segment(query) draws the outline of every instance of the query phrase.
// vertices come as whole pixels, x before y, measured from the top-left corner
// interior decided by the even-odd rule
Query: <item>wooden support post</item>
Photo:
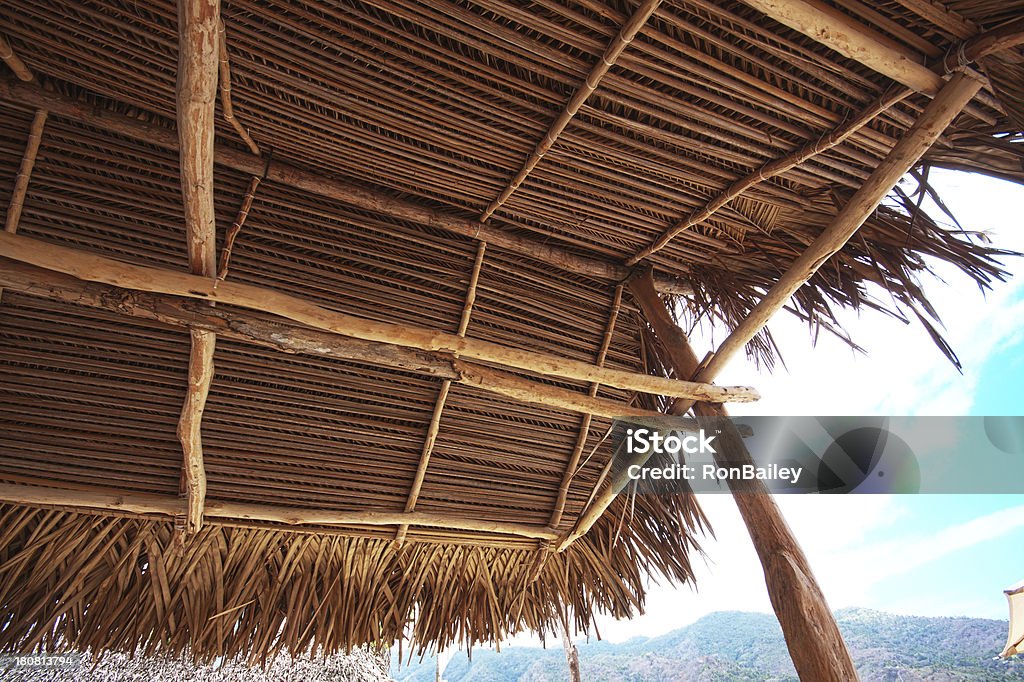
[[[335,358],[397,369],[415,374],[454,382],[523,402],[578,413],[610,418],[621,416],[657,418],[660,413],[541,382],[529,380],[515,374],[454,358],[451,354],[424,351],[320,331],[279,318],[269,318],[221,307],[213,307],[173,296],[144,293],[101,284],[84,282],[73,277],[0,258],[0,286],[31,296],[91,307],[135,318],[155,321],[182,328],[206,330],[214,334],[286,353]]]
[[[405,507],[405,512],[410,513],[414,511],[423,485],[435,442],[440,428],[440,423],[452,383],[452,379],[445,379],[442,383],[426,433],[419,462]],[[486,242],[479,242],[457,331],[458,336],[464,337],[468,329],[476,296],[478,282],[486,250]],[[396,530],[395,541],[397,547],[403,546],[408,532],[408,525],[403,525]]]
[[[353,511],[337,511],[211,500],[206,500],[205,513],[207,517],[237,521],[265,522],[290,526],[344,527],[359,526],[391,526],[405,524],[412,526],[427,526],[492,534],[510,535],[533,539],[553,539],[556,535],[552,529],[540,526],[465,518],[431,513],[402,513],[369,510]],[[173,496],[43,487],[28,485],[0,483],[0,502],[30,506],[81,509],[142,515],[179,516],[185,512],[186,502]]]
[[[249,153],[225,147],[214,150],[217,163],[251,176],[265,177],[267,181],[274,182],[363,209],[478,240],[555,267],[604,281],[621,282],[631,275],[630,269],[620,263],[584,256],[541,240],[515,234],[504,228],[440,211],[334,178],[325,177],[276,160],[268,169],[265,161]],[[86,124],[169,149],[178,149],[178,138],[173,130],[106,110],[39,87],[35,84],[26,84],[0,79],[0,98],[46,109],[52,113],[71,118]],[[659,272],[655,277],[659,292],[692,295],[692,287],[688,281]]]
[[[623,26],[588,74],[583,83],[573,95],[517,173],[494,201],[489,204],[479,218],[480,222],[485,222],[514,193],[553,145],[588,98],[595,92],[604,76],[614,64],[661,4],[662,0],[644,0],[634,13]]]
[[[782,628],[794,664],[801,679],[816,682],[847,682],[858,679],[851,657],[807,560],[773,498],[761,482],[730,481],[729,485],[763,567],[769,595]],[[632,287],[637,301],[662,344],[677,375],[688,376],[695,370],[697,358],[685,334],[673,320],[647,279],[641,279]],[[742,440],[734,430],[725,429],[725,439],[714,455],[720,466],[733,466],[753,463]],[[697,402],[693,407],[699,417],[729,417],[723,406]]]
[[[681,381],[641,373],[596,366],[589,363],[544,353],[508,347],[496,343],[425,328],[369,320],[329,309],[298,297],[262,287],[229,281],[218,283],[213,279],[160,268],[137,265],[19,235],[0,233],[0,256],[90,281],[155,293],[161,293],[229,304],[281,316],[311,327],[360,339],[452,354],[538,374],[590,383],[595,382],[632,391],[718,402],[746,402],[758,399],[758,391],[748,387],[727,387]]]
[[[214,125],[218,72],[220,11],[219,0],[178,0],[179,44],[177,95],[177,115],[181,188],[183,201],[189,264],[192,273],[215,282],[217,272],[216,231],[213,189],[214,179]],[[187,498],[186,533],[195,533],[201,528],[207,485],[201,438],[201,421],[214,372],[213,359],[217,337],[209,331],[196,329],[190,332],[191,344],[187,393],[178,426],[178,434],[183,450],[183,491]]]
[[[723,342],[709,362],[696,378],[701,381],[712,381],[736,352],[744,347],[829,258],[839,251],[868,218],[903,175],[915,165],[981,87],[982,81],[970,73],[962,72],[955,75],[929,104],[918,119],[830,224],[793,263],[751,312]]]
[[[568,671],[568,678],[569,682],[581,682],[581,675],[578,650],[572,639],[569,621],[567,614],[563,612],[561,615],[562,633],[562,641],[566,659]]]
[[[28,82],[33,80],[33,75],[31,71],[27,66],[15,53],[7,38],[0,33],[0,57],[20,80]]]
[[[710,218],[720,209],[752,187],[784,172],[841,143],[889,108],[909,95],[910,91],[900,88],[884,94],[853,119],[837,127],[822,137],[779,159],[766,163],[757,170],[732,184],[727,190],[707,203],[702,209],[696,210],[685,219],[667,230],[663,235],[625,261],[626,265],[632,266],[668,245],[677,235]]]

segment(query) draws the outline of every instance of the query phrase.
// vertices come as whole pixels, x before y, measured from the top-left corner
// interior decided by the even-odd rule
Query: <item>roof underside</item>
[[[584,628],[598,611],[625,617],[641,610],[647,575],[685,582],[703,520],[693,499],[684,496],[615,503],[588,535],[558,555],[542,541],[479,531],[411,527],[404,547],[394,546],[395,527],[287,528],[264,522],[213,520],[181,548],[166,519],[5,505],[0,510],[0,635],[0,647],[25,650],[41,644],[192,652],[203,657],[391,641],[411,631],[422,644],[493,640],[524,628],[551,629],[567,605]],[[473,220],[503,191],[636,6],[628,2],[492,1],[255,2],[228,0],[223,5],[235,114],[270,159]],[[736,2],[673,1],[663,3],[528,178],[490,218],[490,226],[619,265],[742,177],[857,116],[891,86],[891,81]],[[183,455],[175,431],[187,385],[189,331],[23,293],[5,292],[0,307],[0,483],[177,496]],[[406,506],[441,385],[435,377],[337,359],[291,355],[221,338],[202,433],[210,499],[321,510],[401,512]],[[473,239],[269,181],[261,184],[231,258],[230,279],[295,295],[362,318],[457,332],[478,247]],[[836,214],[929,101],[913,93],[840,144],[753,188],[649,257],[643,265],[689,280],[693,309],[735,324]],[[513,401],[457,384],[451,387],[416,511],[543,526],[549,522],[574,451],[584,452],[555,531],[568,534],[589,502],[612,453],[603,439],[610,421]],[[51,113],[17,233],[138,263],[185,271],[187,263],[177,152]],[[0,23],[12,46],[47,89],[162,128],[173,127],[178,36],[175,3],[164,1],[69,2],[35,0],[4,3]],[[657,345],[628,294],[616,311],[616,284],[488,245],[467,336],[594,363],[610,330],[605,367],[659,374]],[[916,278],[930,257],[955,263],[982,285],[1002,276],[995,252],[918,215],[882,208],[795,299],[802,315],[828,323],[830,304],[928,310]],[[949,1],[946,13],[918,0],[871,4],[840,0],[834,6],[932,60],[972,32],[1021,16],[1024,2]],[[925,158],[932,165],[981,171],[1017,182],[1024,180],[1019,130],[990,102],[976,100]],[[0,101],[0,204],[8,204],[34,111],[18,101]],[[219,245],[244,196],[250,176],[218,164],[215,191]],[[657,410],[659,399],[601,386],[598,396]],[[218,112],[217,146],[246,149]],[[884,284],[895,303],[873,301],[867,283]],[[752,350],[770,359],[770,345],[761,337]],[[585,395],[588,384],[560,382]]]

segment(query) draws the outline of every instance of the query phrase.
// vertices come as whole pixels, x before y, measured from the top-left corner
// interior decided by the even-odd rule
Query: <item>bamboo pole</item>
[[[31,71],[27,66],[16,54],[6,37],[0,33],[0,57],[20,80],[28,82],[33,80],[33,75]]]
[[[844,207],[829,226],[794,262],[750,313],[725,340],[697,377],[698,381],[712,381],[733,356],[748,343],[825,262],[841,249],[867,219],[902,176],[914,166],[982,86],[982,80],[962,71],[954,75],[924,110],[919,118]]]
[[[215,162],[251,176],[263,176],[266,171],[265,179],[313,194],[337,200],[356,207],[467,237],[543,262],[564,270],[606,281],[623,281],[631,275],[630,269],[621,264],[580,255],[575,252],[549,244],[544,241],[515,234],[504,228],[443,212],[333,178],[328,178],[286,163],[276,161],[267,168],[264,160],[240,150],[221,147],[215,150]],[[106,130],[169,149],[178,149],[178,141],[175,132],[162,126],[128,117],[57,93],[44,90],[34,84],[26,84],[0,79],[0,98],[30,105]],[[692,295],[692,286],[684,279],[660,273],[655,276],[660,292]]]
[[[45,109],[37,109],[33,118],[23,155],[16,178],[5,220],[5,231],[12,234],[17,232],[29,184],[36,160],[48,114]]]
[[[337,511],[206,500],[205,515],[212,518],[262,522],[292,526],[390,526],[402,524],[518,536],[533,539],[550,539],[556,536],[555,531],[545,527],[419,512],[410,513],[381,511]],[[0,501],[18,505],[111,511],[136,515],[154,515],[175,517],[185,513],[186,502],[176,497],[138,493],[108,492],[41,487],[17,484],[0,483]]]
[[[661,413],[524,378],[507,372],[456,359],[447,354],[424,351],[324,332],[290,322],[281,318],[272,319],[257,317],[250,313],[213,307],[172,296],[139,292],[80,280],[73,277],[4,259],[0,261],[0,284],[9,290],[33,296],[96,308],[139,319],[152,320],[181,328],[204,329],[221,337],[237,340],[286,353],[335,358],[397,369],[415,374],[451,381],[523,402],[583,414],[612,418],[620,416],[641,417],[659,417]]]
[[[777,176],[843,142],[879,115],[910,94],[909,90],[898,88],[884,94],[854,118],[839,126],[820,138],[779,159],[766,163],[757,170],[732,184],[727,190],[710,201],[702,208],[694,211],[687,218],[670,228],[647,247],[639,251],[625,261],[626,265],[632,266],[665,247],[679,234],[708,219],[720,209],[749,189],[762,182]]]
[[[480,222],[484,222],[501,206],[508,200],[550,149],[588,98],[596,91],[602,79],[661,4],[662,0],[645,0],[623,26],[585,78],[584,83],[578,88],[526,160],[524,164],[501,192],[497,198],[488,205],[479,218]]]
[[[224,303],[281,316],[318,329],[363,339],[431,351],[439,351],[547,376],[586,382],[597,382],[625,390],[719,402],[746,402],[758,399],[758,391],[748,387],[727,387],[687,382],[622,370],[597,367],[593,364],[544,353],[513,348],[487,341],[464,337],[431,329],[365,319],[328,309],[295,296],[262,287],[227,281],[215,286],[216,280],[159,268],[136,265],[23,236],[0,233],[0,255],[22,262],[87,280],[153,293],[162,293]]]
[[[247,130],[235,117],[231,95],[231,77],[229,55],[227,50],[226,31],[224,23],[221,19],[218,29],[219,84],[220,88],[222,111],[225,120],[229,122],[249,149],[251,153],[257,156],[261,155],[260,149]]]
[[[214,123],[218,73],[218,33],[220,9],[219,0],[178,0],[179,42],[177,94],[176,104],[182,198],[183,202],[190,272],[204,278],[215,278],[217,273],[216,250],[216,230],[213,189],[214,179]],[[216,336],[207,330],[192,330],[187,392],[177,430],[183,452],[183,486],[187,501],[185,528],[187,533],[195,533],[201,528],[207,486],[201,438],[201,421],[214,372],[213,360]]]
[[[253,176],[241,203],[239,210],[233,223],[226,235],[217,270],[217,279],[221,281],[225,280],[229,270],[230,260],[235,242],[243,227],[250,211],[254,200],[256,191],[261,181],[261,177]]]
[[[405,513],[413,512],[419,497],[439,430],[442,416],[452,383],[452,379],[445,379],[442,383],[427,430],[422,448],[421,455],[405,507]],[[486,242],[479,242],[463,308],[458,326],[457,335],[464,338],[469,325],[476,296],[478,282],[486,250]],[[395,543],[399,548],[404,544],[409,526],[403,525],[396,530]]]

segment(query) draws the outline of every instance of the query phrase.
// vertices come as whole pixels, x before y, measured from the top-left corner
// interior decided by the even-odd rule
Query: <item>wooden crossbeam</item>
[[[451,354],[424,351],[320,331],[279,317],[273,318],[223,307],[213,307],[178,297],[148,293],[80,280],[71,276],[0,258],[0,286],[31,296],[91,307],[139,319],[152,320],[182,328],[207,330],[221,337],[237,340],[286,353],[334,358],[387,367],[442,380],[448,380],[522,402],[583,414],[605,417],[659,417],[660,413],[633,407],[626,403],[595,397],[569,389],[524,378],[515,374],[454,358]]]
[[[205,515],[212,518],[301,526],[335,527],[408,525],[419,527],[423,526],[516,536],[535,539],[550,539],[556,536],[553,530],[545,527],[419,512],[410,513],[375,511],[337,511],[211,500],[206,500]],[[180,498],[162,495],[54,488],[0,483],[0,502],[46,508],[65,508],[123,513],[133,515],[155,515],[163,517],[177,517],[185,512],[186,502]]]
[[[438,394],[422,447],[421,454],[405,507],[405,512],[409,513],[413,512],[419,498],[439,430],[441,420],[453,379],[444,379]],[[477,288],[486,250],[486,242],[479,242],[457,331],[457,336],[464,337],[468,329],[477,292]],[[409,526],[403,525],[396,530],[395,543],[400,547],[404,544]]]
[[[514,348],[495,343],[421,327],[369,320],[326,308],[302,298],[263,287],[228,281],[218,283],[213,279],[155,267],[137,265],[19,235],[0,233],[0,256],[83,279],[153,293],[161,293],[229,304],[280,316],[323,331],[429,351],[438,351],[546,376],[585,382],[596,382],[631,391],[720,402],[749,402],[760,397],[754,388],[718,386],[681,381],[629,371],[597,367],[593,364],[545,353]]]
[[[217,273],[216,229],[213,190],[214,178],[214,128],[218,78],[220,9],[219,0],[178,0],[179,42],[177,96],[176,108],[181,182],[189,266],[192,274],[213,280]],[[195,533],[201,528],[207,486],[201,438],[201,420],[214,373],[213,359],[217,336],[206,330],[195,329],[190,332],[191,343],[187,392],[177,429],[183,452],[183,491],[187,497],[186,532]]]
[[[563,270],[604,281],[621,282],[631,275],[630,269],[622,264],[585,256],[542,240],[525,237],[495,225],[453,215],[334,178],[329,178],[277,160],[267,167],[266,161],[246,152],[220,145],[215,151],[215,162],[250,176],[258,176],[299,190],[339,201],[357,207],[488,243],[492,247],[498,247],[548,264]],[[160,125],[139,120],[41,88],[36,84],[21,83],[7,79],[0,79],[0,99],[36,106],[95,127],[169,149],[178,149],[176,132]],[[659,272],[655,279],[661,292],[692,295],[692,286],[685,279]],[[679,272],[686,274],[681,265]]]
[[[603,78],[661,4],[662,0],[645,0],[626,22],[587,75],[583,83],[576,91],[545,133],[520,169],[501,192],[498,197],[487,206],[479,218],[480,222],[484,222],[501,206],[505,203],[524,181],[554,144],[576,114],[590,96],[595,92]]]

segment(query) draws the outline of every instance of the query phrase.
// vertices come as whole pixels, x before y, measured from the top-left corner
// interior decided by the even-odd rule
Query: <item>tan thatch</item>
[[[213,204],[218,253],[201,231],[208,182],[182,199],[182,178],[202,177],[203,169],[180,169],[178,149],[202,141],[175,127],[179,34],[174,1],[13,0],[0,7],[5,60],[22,78],[0,81],[0,206],[17,205],[17,236],[140,264],[262,287],[367,321],[414,327],[613,370],[666,377],[671,366],[622,282],[652,267],[656,284],[693,314],[737,325],[801,252],[828,226],[928,103],[929,96],[864,66],[739,2],[461,1],[225,2],[206,49],[218,76]],[[556,631],[566,610],[586,629],[599,612],[626,618],[641,611],[650,576],[686,583],[705,520],[691,495],[616,501],[584,537],[557,553],[608,478],[607,413],[578,407],[592,397],[637,410],[668,410],[668,399],[540,371],[500,368],[549,397],[530,401],[519,388],[498,395],[467,379],[445,345],[400,357],[380,343],[369,350],[390,361],[340,359],[310,341],[300,350],[272,340],[291,325],[220,303],[216,350],[170,321],[159,300],[111,290],[76,303],[56,296],[54,279],[19,286],[11,277],[0,303],[0,484],[39,488],[35,504],[5,504],[0,529],[0,650],[26,651],[41,647],[265,657],[279,651],[334,650],[413,635],[420,646],[493,641],[525,629]],[[1000,252],[917,211],[917,197],[896,195],[794,296],[794,313],[830,327],[833,306],[874,307],[924,322],[949,357],[919,279],[936,260],[955,264],[983,288],[1004,277]],[[1024,151],[1011,102],[1021,100],[1018,51],[986,56],[993,88],[983,91],[928,152],[923,165],[972,170],[1024,182]],[[1024,2],[900,0],[872,5],[837,0],[831,7],[921,58],[914,64],[939,64],[977,33],[1021,16]],[[350,519],[377,513],[401,523],[304,523],[303,513]],[[105,495],[106,509],[67,504],[77,491]],[[217,508],[265,505],[280,515],[217,514]],[[776,357],[764,332],[748,348],[762,360]],[[201,379],[204,349],[216,369],[208,396]],[[259,339],[238,324],[243,313],[264,325]],[[127,300],[151,306],[152,316],[126,314]],[[30,164],[25,143],[37,128],[42,140]],[[731,186],[740,194],[720,207],[714,201]]]

